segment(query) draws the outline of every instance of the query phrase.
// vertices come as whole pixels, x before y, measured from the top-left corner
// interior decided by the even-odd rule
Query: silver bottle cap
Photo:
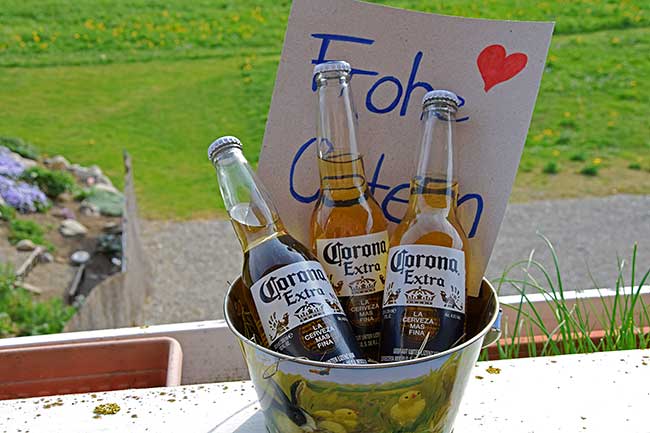
[[[321,73],[330,72],[335,72],[339,71],[347,73],[350,73],[352,69],[349,63],[341,60],[335,61],[330,61],[318,64],[314,68],[313,74],[316,75]]]
[[[460,104],[460,100],[456,94],[448,90],[437,89],[426,93],[422,101],[423,108],[435,101],[444,101],[452,103],[457,110]]]
[[[232,136],[222,136],[214,141],[208,148],[208,157],[211,161],[216,153],[221,150],[226,148],[233,147],[242,148],[242,144],[240,140],[236,137]]]

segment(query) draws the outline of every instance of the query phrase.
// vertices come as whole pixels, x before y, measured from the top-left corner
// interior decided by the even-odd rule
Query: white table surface
[[[650,433],[650,349],[596,354],[482,362],[475,367],[456,421],[455,433],[494,433],[511,432],[524,433],[567,432]],[[262,415],[259,409],[251,382],[229,382],[168,388],[119,391],[14,400],[0,402],[0,432],[86,433],[91,432],[165,432],[244,433],[265,431]],[[93,409],[101,403],[117,403],[121,408],[118,414],[95,417]],[[500,374],[490,374],[485,370],[490,366],[501,368]]]

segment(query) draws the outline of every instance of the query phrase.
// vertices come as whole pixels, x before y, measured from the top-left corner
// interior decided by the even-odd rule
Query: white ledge
[[[646,433],[650,431],[645,414],[650,398],[650,349],[583,355],[574,355],[485,362],[478,363],[473,371],[457,417],[455,432],[508,433],[603,433],[607,432]],[[250,382],[230,382],[169,388],[130,390],[6,401],[0,402],[0,418],[4,430],[57,433],[94,432],[166,432],[257,433],[265,431],[255,392]],[[101,403],[117,403],[122,409],[116,414],[94,418],[93,409]],[[485,370],[490,366],[500,368],[500,374],[490,374]]]

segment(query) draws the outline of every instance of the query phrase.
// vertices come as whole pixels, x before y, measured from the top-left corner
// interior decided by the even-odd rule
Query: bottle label
[[[275,270],[254,283],[250,289],[266,335],[270,344],[275,350],[282,351],[282,347],[276,347],[281,340],[287,340],[286,344],[292,344],[293,338],[283,338],[287,333],[307,323],[326,316],[339,315],[339,320],[346,320],[340,304],[332,289],[328,278],[322,266],[317,261],[305,261],[291,264]],[[301,332],[300,339],[306,348],[316,352],[334,345],[327,327],[320,327],[305,335]]]
[[[463,251],[444,247],[427,245],[402,245],[390,248],[383,306],[382,362],[398,361],[418,356],[427,356],[448,349],[462,337],[464,330],[465,308],[465,257]]]
[[[386,231],[366,235],[329,239],[320,239],[316,240],[317,254],[327,272],[337,297],[365,295],[383,291],[384,286],[389,245],[388,235]]]

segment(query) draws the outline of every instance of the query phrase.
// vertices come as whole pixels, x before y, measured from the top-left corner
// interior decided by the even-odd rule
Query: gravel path
[[[154,294],[151,300],[145,307],[145,320],[147,324],[157,324],[172,323],[223,318],[223,300],[229,281],[235,280],[241,271],[242,261],[241,248],[228,221],[218,220],[209,221],[165,222],[152,222],[146,221],[142,223],[142,236],[145,248],[149,254],[153,272]]]
[[[637,269],[637,281],[641,274],[650,268],[650,196],[619,195],[601,198],[558,200],[509,205],[486,273],[489,279],[498,278],[506,267],[517,261],[527,259],[531,251],[535,249],[535,258],[543,263],[548,270],[554,270],[551,255],[543,240],[535,232],[543,233],[552,243],[558,255],[565,290],[595,288],[589,273],[600,288],[613,288],[618,274],[617,256],[628,262],[623,272],[626,285],[630,284],[630,260],[634,244],[638,242]],[[518,293],[514,288],[503,286],[501,294],[513,294]]]
[[[638,268],[646,271],[650,266],[650,196],[620,195],[602,198],[571,200],[543,201],[509,206],[487,273],[488,279],[499,277],[505,266],[528,257],[532,249],[536,250],[535,257],[551,269],[550,255],[536,232],[544,233],[553,243],[559,256],[566,290],[594,287],[589,272],[601,287],[612,287],[617,276],[616,255],[628,260],[635,241],[639,243]],[[166,223],[143,221],[143,238],[154,269],[155,296],[146,307],[146,321],[150,324],[169,323],[222,318],[223,297],[228,283],[240,273],[242,259],[239,245],[228,221],[214,220]],[[503,286],[502,294],[516,293],[515,289]],[[629,278],[629,270],[624,274]]]

